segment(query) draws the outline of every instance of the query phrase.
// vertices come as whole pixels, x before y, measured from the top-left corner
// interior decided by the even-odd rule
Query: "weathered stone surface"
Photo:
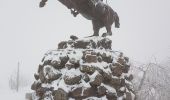
[[[44,66],[43,65],[39,65],[38,68],[38,72],[39,74],[41,70],[42,71]]]
[[[68,56],[63,56],[65,57],[60,57],[59,60],[55,60],[51,61],[50,66],[51,64],[54,68],[58,69],[60,69],[64,68],[66,63],[68,62],[69,58]]]
[[[112,78],[112,74],[110,73],[103,72],[103,74],[102,75],[105,81],[110,81]]]
[[[103,60],[101,56],[98,56],[97,58],[98,62],[102,62]]]
[[[105,54],[107,53],[102,53],[98,52],[97,55],[99,62],[102,58],[102,61],[109,63],[112,63],[113,59],[114,58],[110,55]]]
[[[114,87],[115,89],[119,89],[120,87],[125,86],[125,79],[113,78],[112,78],[110,82],[110,85]]]
[[[82,77],[81,75],[72,77],[68,76],[64,76],[64,80],[66,84],[70,85],[74,85],[79,83]]]
[[[110,83],[112,86],[116,86],[120,84],[121,84],[121,80],[117,78],[112,78],[114,79],[111,79]]]
[[[104,62],[111,63],[112,63],[113,59],[111,56],[107,56],[106,53],[103,53],[101,56]]]
[[[103,38],[103,39],[97,42],[97,46],[100,47],[107,49],[111,49],[112,40],[111,42],[111,40],[107,38]]]
[[[39,79],[39,75],[35,73],[34,76],[34,77],[37,81]]]
[[[91,55],[96,55],[98,54],[94,51],[91,51]]]
[[[92,88],[87,88],[83,91],[83,95],[84,97],[95,96],[96,94],[96,89],[91,87]]]
[[[39,77],[42,83],[44,83],[46,79],[45,78],[43,70],[42,69],[39,73]]]
[[[124,71],[124,73],[128,73],[129,69],[130,69],[130,65],[124,65],[123,73]]]
[[[42,66],[51,65],[51,60],[49,59],[50,60],[45,60]]]
[[[87,54],[85,57],[85,62],[90,63],[96,63],[97,61],[97,56],[95,55]]]
[[[132,97],[131,93],[130,92],[126,92],[126,100],[133,100]]]
[[[96,69],[94,70],[97,70],[102,76],[104,72],[103,71],[103,70],[98,67],[92,66]]]
[[[124,57],[123,58],[123,53],[120,53],[119,57],[117,61],[120,67],[121,66],[122,66],[122,70],[124,73],[128,73],[129,69],[130,69],[130,65],[128,65],[129,59],[130,58]]]
[[[47,81],[48,79],[48,83],[50,83],[55,80],[59,79],[62,75],[62,73],[57,73],[59,74],[53,74],[49,75]]]
[[[84,73],[93,74],[95,71],[95,67],[88,65],[84,65],[86,64],[82,65],[80,68],[80,71]]]
[[[126,76],[128,75],[125,75],[125,79],[129,81],[132,81],[133,79],[133,75],[131,73],[130,75]]]
[[[75,48],[87,49],[88,47],[89,44],[90,46],[90,41],[83,41],[79,40],[75,42],[73,46]]]
[[[71,35],[70,38],[71,39],[74,41],[78,39],[78,37],[73,35]]]
[[[107,90],[104,86],[101,86],[97,87],[97,95],[98,97],[102,97],[102,96],[106,95],[106,90]]]
[[[95,49],[96,49],[97,45],[93,40],[84,41],[82,40],[78,40],[76,41],[72,44],[74,48],[88,49],[92,48]]]
[[[51,66],[44,66],[43,74],[47,83],[49,83],[55,80],[56,80],[61,77],[62,73],[61,73],[55,69]]]
[[[115,52],[111,50],[111,40],[105,37],[91,37],[83,39],[79,39],[75,36],[71,36],[71,40],[60,42],[57,50],[48,51],[43,58],[42,62],[39,66],[38,71],[34,76],[37,81],[33,83],[31,88],[36,92],[36,96],[41,98],[39,100],[43,100],[46,98],[52,98],[55,100],[67,100],[70,98],[77,100],[90,99],[94,99],[102,97],[107,98],[106,100],[116,100],[120,97],[124,96],[123,100],[131,100],[132,95],[128,93],[134,92],[131,82],[130,82],[134,77],[128,73],[130,66],[128,63],[130,58],[124,57],[123,53],[117,51]],[[55,91],[48,87],[55,87]]]
[[[46,98],[45,97],[45,93],[49,91],[53,91],[54,88],[53,87],[49,88],[45,87],[38,87],[40,88],[36,89],[36,95],[40,97],[40,99]]]
[[[35,81],[31,86],[32,91],[33,90],[37,90],[40,86],[41,88],[41,83],[37,81]]]
[[[119,97],[124,95],[125,92],[126,94],[126,88],[124,87],[122,87],[117,90],[117,94]]]
[[[134,90],[133,91],[133,86],[131,82],[126,81],[125,83],[125,87],[126,86],[128,90],[133,92]]]
[[[53,92],[54,96],[54,100],[68,100],[68,93],[63,90],[64,89],[58,88],[60,89],[56,90]]]
[[[63,41],[58,44],[58,49],[63,49],[67,48],[67,41]]]
[[[103,81],[103,76],[99,74],[97,74],[94,80],[91,81],[90,84],[92,87],[100,86]]]
[[[75,68],[74,64],[68,63],[66,63],[65,67],[69,69],[70,71],[71,68]]]
[[[111,73],[107,73],[105,72],[101,69],[97,67],[94,68],[103,76],[103,80],[106,82],[109,82],[112,78],[112,74]],[[106,69],[109,68],[108,66]]]
[[[77,100],[82,100],[84,98],[96,95],[96,89],[92,88],[88,88],[81,87],[74,89],[70,94],[71,97],[76,99]]]
[[[115,76],[119,76],[117,77],[121,76],[121,75],[123,72],[122,68],[119,64],[119,66],[114,66],[114,68],[112,68],[112,74]]]
[[[85,73],[83,76],[83,80],[86,82],[89,82],[90,80],[89,76],[87,76],[89,75]]]
[[[80,87],[75,89],[71,92],[70,93],[69,95],[74,98],[78,98],[82,96],[82,89],[83,91],[82,87]]]
[[[52,62],[50,63],[53,67],[57,69],[60,69],[64,66],[60,66],[61,62],[62,61],[52,60],[54,61],[50,61]]]
[[[79,60],[75,59],[76,58],[73,58],[69,59],[69,61],[72,65],[73,64],[74,67],[72,68],[78,68],[80,65]]]
[[[101,48],[107,49],[111,49],[111,45],[112,41],[108,38],[100,38],[96,41],[93,40],[97,38],[91,38],[88,40],[83,40],[79,39],[75,36],[70,36],[72,42],[68,41],[63,41],[58,44],[58,49],[64,49],[68,47],[69,44],[72,48],[77,48],[86,49],[93,48],[94,49],[99,48],[103,49]]]
[[[117,100],[117,96],[116,93],[113,93],[109,91],[109,92],[106,93],[106,96],[108,100]]]

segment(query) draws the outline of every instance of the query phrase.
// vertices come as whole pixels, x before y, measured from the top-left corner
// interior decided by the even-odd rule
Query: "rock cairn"
[[[31,89],[35,91],[33,98],[33,100],[134,100],[135,95],[134,94],[133,87],[131,81],[134,77],[128,73],[130,66],[129,62],[129,58],[124,56],[123,52],[113,51],[111,48],[112,41],[108,38],[104,37],[91,37],[79,39],[75,36],[71,36],[69,41],[63,41],[58,44],[58,49],[49,51],[46,53],[38,67],[38,71],[34,74],[35,80],[31,87]]]

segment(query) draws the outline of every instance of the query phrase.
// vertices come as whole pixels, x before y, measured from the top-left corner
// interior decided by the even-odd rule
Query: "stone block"
[[[87,54],[85,57],[85,62],[90,63],[96,63],[97,61],[97,56],[95,55]]]

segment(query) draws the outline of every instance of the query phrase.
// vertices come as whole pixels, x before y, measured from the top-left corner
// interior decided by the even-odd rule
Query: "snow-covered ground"
[[[31,92],[30,87],[29,85],[28,87],[20,88],[18,92],[17,92],[13,90],[8,89],[2,90],[0,90],[0,99],[3,100],[25,100],[25,94]]]

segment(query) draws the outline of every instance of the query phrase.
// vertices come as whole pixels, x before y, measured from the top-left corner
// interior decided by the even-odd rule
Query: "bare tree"
[[[137,93],[137,100],[169,100],[170,96],[169,97],[170,90],[170,86],[169,88],[170,82],[170,76],[169,72],[170,70],[169,65],[165,66],[162,66],[158,64],[152,63],[150,63],[149,65],[148,63],[147,70],[144,71],[143,77],[139,86]]]

